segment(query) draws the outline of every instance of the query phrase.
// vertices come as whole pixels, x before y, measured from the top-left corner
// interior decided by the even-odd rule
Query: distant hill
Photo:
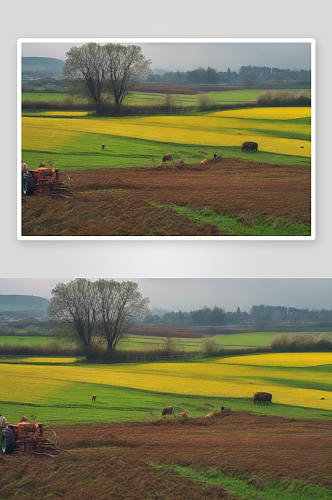
[[[56,71],[61,73],[64,65],[64,61],[58,59],[47,57],[22,57],[22,72],[33,72],[40,71],[42,72],[51,70],[52,71]]]
[[[8,311],[39,311],[45,314],[50,300],[44,298],[31,295],[0,295],[0,315],[2,311],[10,312]]]

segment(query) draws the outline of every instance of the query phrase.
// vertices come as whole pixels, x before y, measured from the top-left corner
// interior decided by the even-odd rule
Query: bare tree
[[[96,284],[98,290],[99,314],[99,318],[100,334],[106,338],[107,342],[108,350],[112,352],[118,343],[125,335],[133,324],[139,320],[144,318],[149,312],[148,307],[149,299],[142,296],[138,289],[138,284],[128,281],[119,283],[113,280],[109,280],[99,279]]]
[[[48,310],[49,316],[55,320],[65,331],[67,335],[72,336],[84,347],[91,347],[96,339],[97,329],[97,307],[98,303],[97,290],[96,284],[85,279],[80,278],[66,284],[60,283],[51,291],[52,296]]]
[[[75,91],[84,95],[94,102],[98,103],[103,100],[106,89],[106,72],[107,64],[106,53],[103,47],[95,43],[88,43],[80,47],[72,47],[66,54],[67,58],[63,69],[63,73],[69,80]]]
[[[124,46],[120,44],[115,44],[109,43],[104,46],[107,56],[108,70],[107,68],[108,89],[114,98],[114,102],[116,106],[120,106],[123,100],[128,94],[136,83],[142,78],[151,74],[151,60],[147,60],[142,53],[141,47],[133,45]]]

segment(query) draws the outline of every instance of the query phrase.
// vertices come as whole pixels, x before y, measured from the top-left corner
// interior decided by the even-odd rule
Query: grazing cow
[[[162,162],[171,161],[174,163],[173,159],[172,158],[172,154],[165,154],[162,159]]]
[[[92,397],[92,401],[96,401],[96,395],[93,395]]]
[[[101,146],[104,151],[105,148],[105,144],[101,144],[103,145]]]
[[[162,416],[171,415],[172,413],[175,419],[175,414],[172,406],[166,406],[168,407],[164,407],[162,411]]]
[[[265,392],[258,392],[256,393],[255,393],[253,398],[253,402],[255,405],[255,402],[263,402],[272,403],[272,394]]]
[[[246,150],[252,150],[257,151],[258,149],[258,143],[250,141],[247,141],[243,143],[242,142],[241,151]]]
[[[206,414],[204,418],[207,419],[211,419],[215,417],[214,413],[212,412],[208,413],[207,416]]]

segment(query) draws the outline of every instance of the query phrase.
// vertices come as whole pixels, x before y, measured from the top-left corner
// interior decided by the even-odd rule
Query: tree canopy
[[[125,46],[120,44],[113,44],[99,45],[95,43],[89,43],[79,47],[72,47],[66,54],[67,58],[63,69],[63,73],[69,80],[74,90],[85,95],[94,102],[98,103],[104,100],[114,101],[115,106],[120,106],[123,100],[128,94],[139,80],[151,74],[151,61],[144,57],[141,47],[134,45]]]
[[[67,58],[63,69],[63,73],[70,81],[75,91],[82,94],[90,99],[94,102],[100,102],[103,98],[106,91],[107,64],[105,55],[105,51],[103,47],[95,43],[89,43],[79,47],[72,47],[66,54]]]
[[[134,323],[144,318],[149,312],[148,305],[149,299],[142,296],[138,289],[138,284],[129,281],[123,282],[101,279],[94,282],[80,278],[66,284],[60,283],[51,291],[52,296],[48,310],[49,316],[55,320],[68,336],[73,336],[83,347],[90,347],[102,341],[106,341],[108,350],[113,352],[118,343],[125,335]]]

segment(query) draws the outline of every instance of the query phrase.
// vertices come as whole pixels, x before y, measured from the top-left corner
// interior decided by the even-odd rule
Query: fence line
[[[149,361],[169,361],[185,359],[191,359],[197,357],[198,353],[187,353],[185,354],[178,355],[158,356],[134,356],[129,357],[124,360],[130,362],[134,361],[137,362],[144,361],[142,362]],[[122,361],[119,362],[123,362],[123,359]]]

